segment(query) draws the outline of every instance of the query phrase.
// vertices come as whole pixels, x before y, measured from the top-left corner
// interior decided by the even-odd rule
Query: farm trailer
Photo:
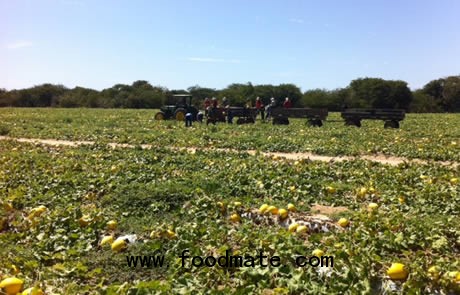
[[[209,109],[206,124],[212,123],[214,124],[218,122],[222,122],[233,123],[233,118],[238,117],[236,124],[240,124],[255,123],[257,112],[256,108],[232,107],[224,107],[220,108]]]
[[[405,119],[405,110],[401,109],[347,109],[341,112],[341,116],[345,121],[345,125],[361,127],[361,120],[365,119],[378,120],[384,120],[384,128],[399,128],[400,125],[399,122]]]
[[[271,115],[273,119],[272,121],[274,125],[279,124],[289,125],[289,118],[307,118],[307,123],[311,126],[316,126],[321,127],[324,121],[328,115],[328,110],[321,108],[315,109],[317,108],[282,108],[280,107],[271,109]]]

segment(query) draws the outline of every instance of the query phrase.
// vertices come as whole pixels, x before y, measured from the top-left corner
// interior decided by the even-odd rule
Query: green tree
[[[196,86],[192,86],[187,89],[188,91],[193,97],[202,101],[207,97],[210,98],[217,96],[219,92],[215,89],[211,88],[207,88],[201,87],[198,85],[194,85]]]
[[[455,112],[460,111],[460,76],[449,76],[449,77],[433,80],[428,83],[423,87],[422,92],[427,95],[434,99],[442,111],[451,112]]]
[[[254,96],[254,86],[249,82],[246,84],[235,83],[228,86],[219,92],[219,98],[221,99],[224,97],[226,97],[231,105],[241,106],[245,106],[247,99],[252,100]]]
[[[89,107],[87,108],[102,107],[103,105],[102,100],[98,91],[91,89],[77,86],[59,97],[58,106],[63,107]]]
[[[441,99],[443,94],[444,84],[445,80],[443,79],[436,79],[438,80],[433,80],[426,84],[423,88],[423,93],[432,97],[436,99]]]
[[[308,90],[304,93],[300,102],[302,106],[306,107],[319,108],[328,107],[330,104],[330,96],[327,90],[323,89],[311,89],[313,90]]]
[[[326,108],[330,111],[341,111],[345,105],[348,95],[348,89],[343,88],[341,89],[336,89],[331,91],[324,89],[317,89],[309,90],[304,93],[300,102],[301,106],[307,107],[318,108]]]
[[[412,99],[412,94],[410,90],[407,86],[407,83],[403,81],[386,80],[378,78],[361,78],[352,81],[349,86],[350,92],[348,103],[353,107],[364,108],[368,107],[377,108],[397,108],[408,109],[409,106]]]
[[[22,107],[47,107],[54,106],[58,104],[59,97],[68,91],[68,89],[62,85],[52,85],[54,84],[45,84],[39,85],[29,88],[18,90],[13,90],[3,95],[7,104],[11,106]]]
[[[129,108],[159,108],[166,100],[166,95],[167,89],[160,87],[155,87],[146,81],[142,80],[134,82],[130,88],[126,88],[126,90],[129,94],[127,98],[126,105]]]
[[[220,94],[219,93],[216,89],[200,87],[199,85],[194,85],[196,86],[192,86],[187,89],[190,94],[193,98],[193,102],[192,103],[197,106],[200,107],[202,106],[205,98],[209,98],[216,97]]]
[[[450,76],[445,79],[444,87],[443,92],[443,105],[446,111],[453,112],[459,112],[460,110],[460,76]]]
[[[251,100],[255,101],[257,97],[261,98],[262,102],[266,105],[270,102],[270,98],[276,96],[276,87],[272,85],[268,84],[263,84],[265,85],[258,85],[254,86],[254,91]]]
[[[6,107],[11,105],[10,98],[10,94],[6,89],[2,88],[0,88],[0,107]]]
[[[281,103],[282,103],[286,97],[290,97],[289,98],[294,106],[299,106],[299,103],[302,97],[302,93],[300,89],[300,88],[293,84],[279,84],[275,89],[275,98],[277,98],[280,104]]]
[[[431,96],[427,94],[422,90],[418,90],[413,92],[413,99],[410,106],[410,110],[411,112],[422,113],[434,113],[442,111],[441,107],[439,105],[435,99]]]
[[[132,86],[124,84],[116,84],[110,88],[102,90],[101,95],[104,102],[104,107],[123,108],[128,108],[129,106],[128,98],[132,90]]]

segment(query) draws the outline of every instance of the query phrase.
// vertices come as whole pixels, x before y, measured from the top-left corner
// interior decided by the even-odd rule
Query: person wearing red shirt
[[[262,122],[265,118],[265,112],[264,105],[261,99],[259,98],[261,97],[257,97],[256,100],[255,106],[257,110],[257,112],[261,114],[261,116]]]
[[[283,105],[284,108],[290,108],[292,107],[292,103],[288,97],[286,97],[284,102]]]

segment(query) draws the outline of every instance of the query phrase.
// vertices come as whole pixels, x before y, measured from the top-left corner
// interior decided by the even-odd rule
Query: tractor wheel
[[[177,121],[185,121],[185,117],[186,113],[185,109],[177,109],[174,116]]]
[[[157,113],[156,113],[154,117],[155,119],[156,120],[160,120],[158,121],[165,120],[165,114],[163,112],[159,112]]]

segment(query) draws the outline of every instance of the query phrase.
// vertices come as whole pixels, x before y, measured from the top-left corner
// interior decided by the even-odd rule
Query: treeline
[[[62,107],[67,108],[76,107],[99,108],[158,108],[165,104],[174,104],[174,94],[189,93],[193,96],[195,105],[201,106],[205,97],[227,98],[231,105],[245,105],[249,102],[254,103],[256,97],[260,97],[267,105],[271,97],[276,98],[280,104],[285,97],[289,97],[295,107],[324,107],[332,111],[339,111],[345,108],[402,108],[412,112],[460,112],[460,76],[451,76],[431,81],[421,89],[412,92],[408,87],[406,82],[398,80],[386,80],[378,78],[361,78],[353,80],[347,87],[333,90],[318,89],[308,90],[302,93],[299,87],[293,84],[267,85],[254,85],[250,83],[242,84],[234,83],[221,90],[197,86],[193,86],[183,90],[170,90],[164,87],[152,86],[149,82],[140,80],[129,85],[123,84],[117,84],[101,91],[82,87],[77,87],[70,89],[62,85],[44,84],[25,89],[8,91],[0,88],[0,107]]]

